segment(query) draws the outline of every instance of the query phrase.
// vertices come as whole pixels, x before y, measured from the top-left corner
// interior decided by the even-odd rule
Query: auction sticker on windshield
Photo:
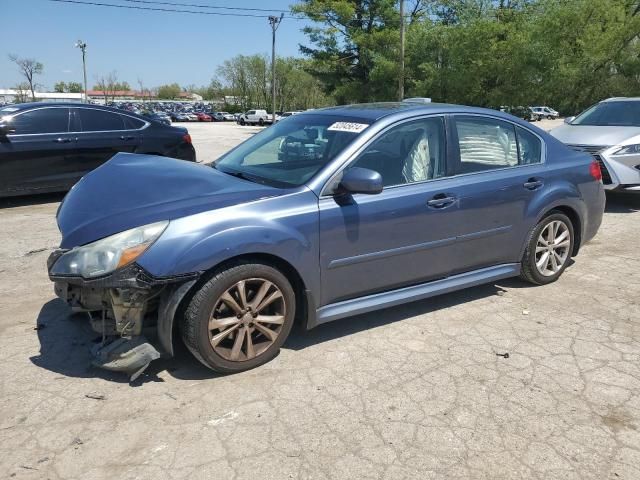
[[[369,126],[368,124],[357,123],[347,122],[335,122],[326,130],[333,131],[338,131],[359,133]]]

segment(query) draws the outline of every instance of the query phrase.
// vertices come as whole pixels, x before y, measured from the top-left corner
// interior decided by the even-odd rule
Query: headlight
[[[621,148],[613,153],[613,155],[621,155],[636,154],[640,154],[640,144],[632,144],[634,145],[629,145],[621,147]]]
[[[79,275],[86,278],[92,278],[107,274],[134,261],[161,235],[170,221],[162,221],[128,230],[80,247],[75,248],[61,256],[55,263],[51,270],[51,275]]]

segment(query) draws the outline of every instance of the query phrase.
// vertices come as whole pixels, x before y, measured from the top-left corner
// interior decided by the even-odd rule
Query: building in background
[[[55,102],[83,102],[83,93],[43,92],[35,92],[36,101]],[[20,102],[23,98],[27,101],[31,101],[31,92],[28,90],[6,89],[0,89],[0,103],[11,103]]]

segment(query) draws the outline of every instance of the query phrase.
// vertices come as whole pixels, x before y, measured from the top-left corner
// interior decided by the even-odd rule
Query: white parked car
[[[237,122],[241,125],[247,125],[245,124],[254,125],[263,125],[270,122],[270,117],[266,110],[256,109],[258,110],[250,110],[240,115]]]
[[[280,116],[280,119],[295,115],[303,112],[299,111],[285,111],[287,112],[283,112]]]
[[[538,106],[534,107],[530,107],[531,113],[531,120],[534,121],[545,119],[552,119],[559,118],[559,112],[558,112],[551,108],[546,106]]]
[[[599,102],[576,117],[565,118],[565,124],[551,130],[550,134],[574,149],[591,154],[600,165],[605,189],[640,193],[640,97],[636,98],[612,98]]]

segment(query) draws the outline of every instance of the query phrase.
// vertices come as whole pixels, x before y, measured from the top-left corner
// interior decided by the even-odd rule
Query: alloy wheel
[[[546,276],[552,276],[562,269],[566,262],[569,256],[569,251],[571,244],[571,234],[568,226],[563,221],[555,220],[546,225],[540,233],[536,244],[535,257],[536,268],[541,275]]]
[[[265,352],[274,342],[282,331],[286,315],[286,304],[282,292],[274,283],[262,278],[251,278],[237,282],[225,291],[217,300],[209,320],[208,326],[210,343],[217,354],[227,360],[236,362],[250,360]]]

